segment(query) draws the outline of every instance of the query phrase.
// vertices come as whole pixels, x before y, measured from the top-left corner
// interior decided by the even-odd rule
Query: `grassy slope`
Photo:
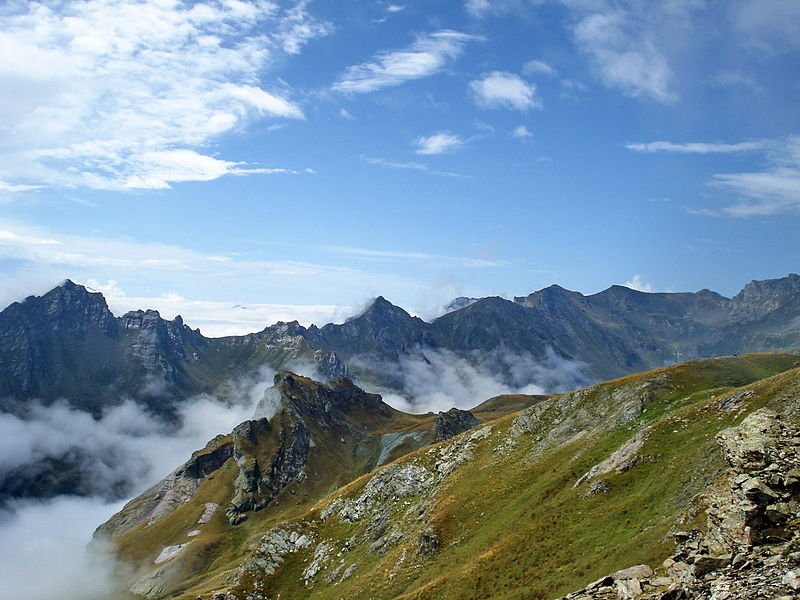
[[[672,548],[668,530],[690,526],[680,520],[701,520],[691,500],[720,475],[723,465],[714,435],[770,401],[779,404],[800,389],[799,357],[787,355],[748,355],[686,364],[614,380],[568,396],[537,399],[540,418],[534,432],[517,436],[515,445],[504,445],[515,415],[502,417],[492,422],[492,435],[476,445],[473,459],[456,470],[432,498],[418,498],[426,508],[424,523],[407,520],[405,503],[393,508],[396,519],[406,519],[407,535],[383,556],[369,552],[364,542],[343,555],[347,565],[357,565],[352,576],[339,583],[326,583],[321,575],[309,588],[301,584],[301,574],[313,554],[314,546],[285,558],[286,562],[267,586],[283,598],[355,599],[412,598],[416,599],[549,598],[559,596],[603,575],[637,563],[659,564]],[[185,593],[174,596],[189,600],[225,586],[220,575],[241,560],[243,551],[269,527],[288,519],[291,527],[315,528],[318,540],[332,540],[338,549],[351,537],[364,531],[366,522],[342,523],[335,517],[322,522],[317,517],[331,496],[314,505],[310,495],[301,503],[275,511],[263,511],[236,528],[226,527],[219,512],[198,541],[222,549],[213,563],[191,573],[187,564]],[[603,475],[610,491],[590,497],[587,483],[574,490],[576,480],[644,427],[651,428],[640,454],[645,460],[626,472]],[[184,523],[180,512],[149,533],[148,552],[155,552],[189,527],[199,508],[194,503],[180,510],[191,516]],[[441,540],[441,551],[425,558],[416,552],[420,529],[432,525]],[[646,397],[644,413],[622,423],[618,408],[638,397]],[[724,399],[743,385],[754,391],[732,412],[719,408]],[[333,494],[354,498],[372,475],[363,476]],[[431,453],[422,449],[397,461],[431,462]],[[211,501],[216,485],[204,485],[197,502]],[[504,398],[501,405],[529,400]],[[215,480],[220,489],[227,488],[223,476]],[[142,532],[130,537],[142,545]],[[489,414],[498,400],[485,407]]]

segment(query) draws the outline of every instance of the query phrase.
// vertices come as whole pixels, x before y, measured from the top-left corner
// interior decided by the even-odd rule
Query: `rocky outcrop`
[[[480,424],[480,421],[469,411],[456,408],[452,408],[445,412],[439,412],[435,422],[433,431],[436,442],[451,438]]]
[[[293,481],[301,481],[305,478],[304,468],[307,460],[310,443],[310,431],[301,419],[294,415],[290,422],[284,422],[279,434],[279,441],[277,450],[272,456],[269,464],[262,467],[257,449],[259,444],[260,432],[270,429],[270,424],[266,419],[245,422],[233,430],[233,457],[239,470],[235,480],[233,497],[225,512],[231,524],[236,524],[245,519],[247,512],[261,510],[279,494],[286,485]]]
[[[203,450],[194,453],[189,460],[160,482],[127,504],[124,508],[105,523],[99,526],[95,532],[95,537],[116,538],[144,523],[151,524],[167,516],[177,508],[187,503],[193,499],[204,479],[222,467],[233,455],[233,446],[222,436],[218,436],[207,444]]]
[[[774,598],[796,598],[800,591],[800,429],[769,411],[762,409],[750,415],[738,426],[725,430],[717,436],[729,468],[725,480],[705,495],[704,502],[707,518],[707,529],[675,533],[676,550],[655,573],[645,564],[603,578],[564,598],[570,600],[677,600],[707,598],[718,600],[752,600]]]
[[[764,317],[792,301],[797,299],[800,294],[800,276],[796,274],[791,274],[784,278],[749,282],[731,301],[730,321],[735,322],[743,322],[756,320]]]
[[[577,480],[574,485],[575,489],[585,482],[589,481],[598,476],[614,471],[621,473],[630,469],[643,459],[638,454],[645,441],[648,431],[645,429],[638,432],[629,440],[621,446],[607,459],[593,467],[586,473]]]

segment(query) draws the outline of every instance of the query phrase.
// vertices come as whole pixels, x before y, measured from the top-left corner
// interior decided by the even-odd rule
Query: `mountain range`
[[[744,352],[800,350],[800,276],[792,274],[784,278],[751,282],[731,300],[707,289],[694,293],[644,293],[616,285],[589,297],[554,285],[511,301],[497,297],[456,299],[451,311],[428,323],[378,296],[362,313],[341,324],[304,327],[297,322],[280,322],[247,335],[209,339],[185,324],[180,316],[166,321],[154,310],[136,310],[116,318],[101,295],[69,280],[41,297],[30,297],[0,312],[0,407],[9,412],[24,410],[24,402],[35,398],[49,403],[61,397],[96,416],[121,397],[131,397],[155,413],[170,418],[179,402],[202,392],[224,393],[224,384],[233,378],[254,373],[265,364],[277,370],[309,364],[322,379],[347,375],[369,387],[404,392],[403,358],[424,357],[426,352],[445,351],[492,371],[497,377],[519,386],[534,383],[531,372],[521,373],[505,358],[522,356],[547,368],[555,361],[570,361],[579,366],[583,381],[556,382],[549,386],[563,389],[685,360]]]
[[[275,369],[271,387],[261,387],[253,415],[188,456],[174,456],[174,471],[131,501],[95,532],[95,546],[114,557],[118,599],[273,600],[280,598],[554,598],[568,594],[569,600],[793,597],[800,587],[800,356],[800,276],[752,282],[731,299],[707,290],[694,293],[645,293],[618,286],[590,296],[552,286],[518,298],[457,298],[441,317],[427,323],[378,296],[362,313],[344,322],[320,327],[281,322],[245,336],[207,338],[177,317],[170,321],[147,309],[114,316],[102,295],[68,280],[45,295],[13,304],[0,313],[0,416],[26,421],[47,410],[69,410],[101,423],[110,408],[132,404],[165,427],[178,426],[198,397],[212,393],[217,403],[241,404],[243,389],[233,383]],[[403,412],[387,404],[379,393],[414,394],[425,367],[443,361],[456,361],[465,372],[488,373],[514,390],[533,383],[547,392],[482,396],[471,409]],[[99,471],[85,468],[89,440],[0,475],[0,499],[95,493],[91,480]],[[122,459],[123,477],[108,495],[117,499],[129,493],[123,470],[141,463],[101,444],[98,464],[105,473]],[[454,383],[443,376],[432,385],[443,388]]]

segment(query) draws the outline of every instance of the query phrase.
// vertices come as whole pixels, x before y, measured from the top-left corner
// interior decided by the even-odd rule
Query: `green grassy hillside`
[[[230,527],[220,510],[176,561],[173,599],[210,598],[215,591],[230,590],[230,598],[407,599],[555,598],[615,570],[639,563],[659,564],[673,549],[669,532],[704,523],[699,494],[720,478],[725,463],[713,437],[721,430],[738,423],[756,409],[767,406],[797,422],[800,417],[800,356],[760,354],[692,362],[618,379],[564,395],[531,399],[500,398],[475,410],[484,416],[522,402],[531,408],[504,415],[455,438],[410,453],[377,471],[363,475],[331,494],[319,487],[305,493],[297,483],[281,496],[280,504],[252,514],[246,522]],[[130,564],[149,562],[165,546],[182,542],[207,502],[223,503],[231,487],[230,476],[224,469],[202,485],[196,498],[158,523],[133,530],[117,541],[120,558]],[[338,469],[334,459],[326,468]]]

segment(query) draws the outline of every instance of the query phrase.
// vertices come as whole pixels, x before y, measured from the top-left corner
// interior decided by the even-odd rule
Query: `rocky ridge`
[[[679,600],[710,597],[716,600],[794,599],[800,592],[800,444],[800,429],[772,412],[763,409],[748,416],[739,426],[722,431],[717,437],[729,467],[724,481],[706,493],[702,500],[707,514],[706,529],[675,533],[676,550],[655,570],[646,565],[638,565],[602,578],[579,591],[564,596],[562,600]]]

